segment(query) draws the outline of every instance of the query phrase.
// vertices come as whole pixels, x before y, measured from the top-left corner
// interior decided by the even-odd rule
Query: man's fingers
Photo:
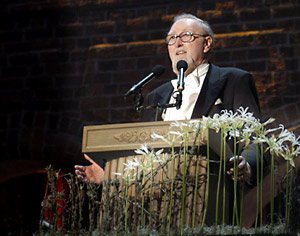
[[[78,170],[82,172],[85,172],[86,168],[85,166],[77,165],[74,166],[75,170]]]
[[[239,180],[239,181],[243,179],[247,180],[249,176],[248,177],[248,172],[245,173],[245,174],[244,176],[244,171],[243,170],[239,170],[241,171],[238,171],[237,176],[237,180]],[[229,176],[230,174],[233,181],[234,179],[234,174],[233,170],[231,171],[227,171],[227,173]]]
[[[75,165],[74,168],[77,169],[82,169],[82,166],[80,165]]]
[[[248,178],[246,177],[243,176],[245,175],[239,175],[237,178],[238,181],[240,181],[244,179],[247,181]],[[234,180],[234,176],[230,177],[233,179],[231,180]]]
[[[76,176],[77,178],[85,182],[90,182],[86,175],[82,172],[76,171],[75,170]]]
[[[235,162],[233,161],[235,160],[239,161],[245,159],[241,156],[235,156],[237,157],[232,157],[228,160],[231,162]]]
[[[85,159],[89,161],[90,163],[95,164],[95,162],[86,154],[84,154]]]
[[[227,172],[228,175],[231,175],[232,180],[234,180],[234,170],[233,163],[235,163],[237,168],[236,170],[237,172],[237,176],[236,176],[238,181],[244,180],[248,181],[247,180],[249,177],[250,172],[248,171],[248,167],[247,169],[245,173],[244,174],[245,166],[246,163],[244,157],[240,156],[235,156],[237,157],[231,157],[229,160],[230,164],[231,162],[231,167]]]
[[[75,173],[78,177],[82,177],[85,178],[86,176],[85,172],[84,171],[76,170],[75,169]]]
[[[78,179],[82,179],[82,180],[86,178],[80,174],[76,174],[76,176]]]
[[[230,163],[234,163],[234,160],[236,160],[236,162],[240,164],[241,163],[245,161],[244,157],[242,156],[238,156],[236,157],[231,157],[229,160]]]

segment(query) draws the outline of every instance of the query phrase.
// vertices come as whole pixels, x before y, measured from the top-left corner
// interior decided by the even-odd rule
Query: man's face
[[[205,57],[205,53],[209,52],[212,41],[211,36],[204,37],[200,36],[196,36],[192,42],[182,42],[178,37],[174,45],[168,45],[168,50],[170,58],[172,62],[173,71],[178,74],[176,66],[179,60],[185,60],[188,64],[188,70],[186,71],[186,75],[190,73],[198,66],[206,61]],[[169,31],[168,35],[179,35],[184,32],[189,32],[195,34],[204,35],[205,33],[198,22],[192,19],[181,19],[174,23]]]

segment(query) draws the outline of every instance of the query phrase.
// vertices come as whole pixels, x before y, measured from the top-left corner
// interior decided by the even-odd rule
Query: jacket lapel
[[[173,91],[173,86],[171,82],[170,82],[165,85],[167,86],[165,86],[154,94],[153,101],[153,105],[161,105],[168,104],[172,93]],[[158,121],[162,121],[162,113],[164,109],[158,109],[157,119]],[[156,120],[156,110],[153,114],[155,115],[151,118],[154,120]]]
[[[226,77],[221,77],[220,72],[220,68],[211,64],[210,63],[210,67],[204,81],[203,86],[200,93],[193,112],[192,117],[193,118],[200,118],[203,116],[208,116],[209,112],[217,99],[220,97],[222,91],[224,86],[225,86],[227,79]]]
[[[169,102],[171,95],[173,91],[173,87],[171,82],[169,82],[167,86],[166,86],[161,90],[157,92],[154,96],[154,104],[167,104]]]

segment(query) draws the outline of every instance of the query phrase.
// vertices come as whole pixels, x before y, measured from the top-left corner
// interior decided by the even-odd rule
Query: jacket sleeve
[[[250,112],[252,112],[257,119],[261,119],[261,115],[258,96],[253,77],[250,73],[246,73],[245,75],[240,78],[237,82],[235,86],[235,91],[233,101],[233,106],[235,110],[242,106],[244,108],[248,107]],[[251,143],[247,148],[249,150],[243,149],[241,155],[246,158],[247,155],[247,161],[251,168],[252,173],[251,174],[251,178],[250,182],[255,185],[257,181],[256,179],[257,173],[260,169],[261,165],[261,156],[260,145],[258,148],[256,144]],[[269,152],[263,152],[263,168],[266,169],[268,165],[269,156]],[[264,150],[267,148],[264,146]]]
[[[235,81],[234,89],[233,94],[233,110],[235,111],[241,106],[245,108],[247,107],[250,109],[247,111],[253,112],[254,116],[258,119],[262,118],[261,117],[261,114],[258,96],[254,80],[251,74],[249,73],[245,73],[244,75]]]

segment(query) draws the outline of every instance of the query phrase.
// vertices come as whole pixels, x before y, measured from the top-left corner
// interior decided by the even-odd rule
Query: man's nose
[[[180,38],[181,37],[177,37],[175,42],[175,46],[178,47],[182,46],[183,44]]]

